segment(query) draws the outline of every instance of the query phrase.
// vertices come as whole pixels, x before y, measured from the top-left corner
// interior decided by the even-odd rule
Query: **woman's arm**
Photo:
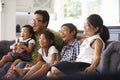
[[[83,41],[82,42],[87,38],[84,36],[78,36],[76,37],[79,41]]]
[[[94,71],[98,64],[99,64],[100,60],[101,52],[102,52],[103,44],[101,40],[100,39],[96,39],[91,46],[94,50],[94,57],[91,65],[85,69],[85,72],[90,72]]]

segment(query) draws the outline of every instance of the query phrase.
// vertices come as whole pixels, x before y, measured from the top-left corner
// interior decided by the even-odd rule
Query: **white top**
[[[92,63],[92,59],[93,59],[95,52],[94,54],[94,50],[95,49],[91,48],[90,44],[96,39],[100,39],[103,43],[103,46],[102,51],[103,51],[105,47],[105,43],[103,41],[100,37],[98,33],[97,35],[95,35],[84,40],[80,47],[80,53],[77,58],[76,61],[77,62],[81,62],[90,63],[91,64]]]
[[[45,55],[45,52],[41,47],[38,51],[38,53],[42,55],[42,57],[44,60],[45,61],[47,62],[45,63],[51,63],[51,58],[52,54],[57,53],[58,55],[58,50],[54,47],[56,46],[51,46],[48,51],[48,56]]]
[[[30,38],[29,38],[25,40],[23,40],[20,36],[19,41],[20,42],[28,42],[26,41],[31,40],[27,43],[31,43],[35,44],[35,40]],[[18,41],[18,39],[16,39],[16,44]]]
[[[29,38],[25,40],[24,40],[21,38],[20,37],[18,42],[18,37],[15,42],[15,43],[22,42],[27,42],[28,40],[28,44],[31,43],[34,45],[35,45],[35,40],[30,38]],[[11,44],[10,48],[11,50],[13,46]]]

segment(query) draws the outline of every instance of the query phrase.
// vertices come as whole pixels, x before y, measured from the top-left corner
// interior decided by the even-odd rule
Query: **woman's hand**
[[[94,72],[95,71],[95,67],[90,66],[88,67],[83,71],[86,72],[88,73],[89,72]]]

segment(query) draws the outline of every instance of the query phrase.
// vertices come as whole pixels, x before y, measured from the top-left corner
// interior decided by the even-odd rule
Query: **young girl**
[[[45,32],[41,33],[39,40],[39,43],[41,47],[38,51],[38,56],[36,61],[31,64],[25,65],[27,66],[23,69],[19,68],[14,68],[14,71],[18,73],[20,76],[24,77],[25,80],[29,80],[29,78],[35,75],[35,73],[36,75],[38,71],[40,72],[39,76],[41,76],[45,75],[45,72],[47,72],[49,65],[53,64],[57,59],[58,50],[56,49],[54,45],[55,41],[54,38],[55,38],[53,33],[47,30]]]
[[[10,49],[13,51],[8,52],[8,54],[2,57],[2,59],[0,61],[0,67],[1,67],[7,62],[16,61],[14,60],[19,59],[25,61],[30,61],[32,58],[32,54],[30,53],[34,50],[33,49],[35,43],[34,36],[34,32],[32,26],[28,25],[24,25],[26,26],[23,26],[21,31],[20,38],[16,40],[16,41],[12,46],[11,44]]]

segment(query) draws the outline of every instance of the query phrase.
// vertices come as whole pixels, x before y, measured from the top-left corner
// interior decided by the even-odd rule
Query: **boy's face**
[[[73,41],[74,33],[69,31],[71,30],[66,26],[64,26],[61,28],[60,35],[63,40],[64,41],[68,43],[68,41],[69,43],[72,39]]]

